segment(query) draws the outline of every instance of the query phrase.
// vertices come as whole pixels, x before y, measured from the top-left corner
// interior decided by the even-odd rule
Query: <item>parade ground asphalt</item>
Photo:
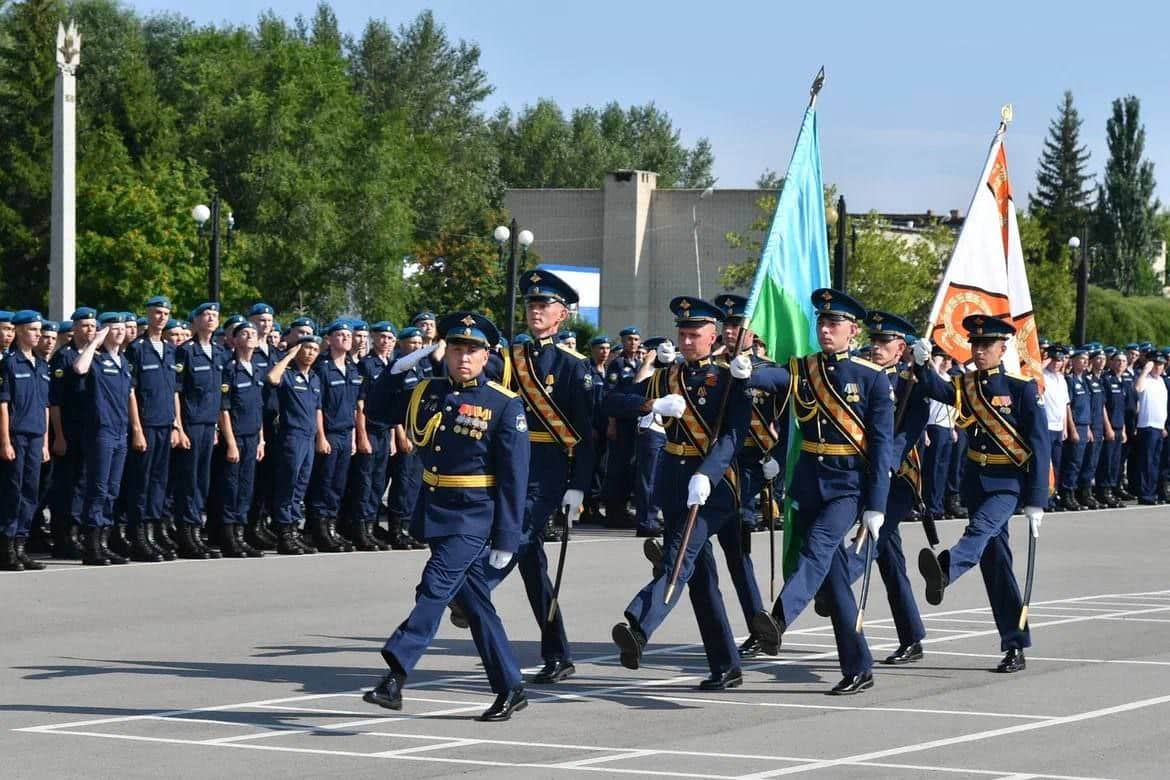
[[[359,698],[384,672],[378,649],[409,609],[426,551],[141,564],[96,569],[55,561],[48,571],[0,574],[4,613],[0,660],[0,778],[436,777],[531,778],[613,777],[764,778],[803,773],[816,778],[1148,778],[1168,776],[1165,754],[1170,718],[1170,506],[1048,515],[1039,541],[1027,671],[1009,676],[991,672],[1002,655],[980,576],[975,570],[951,585],[941,606],[925,606],[914,561],[924,538],[919,526],[904,527],[905,546],[928,630],[924,660],[901,667],[875,666],[876,687],[852,698],[824,695],[840,678],[829,622],[809,610],[787,631],[779,656],[745,661],[743,687],[723,693],[700,693],[695,687],[707,672],[690,603],[686,597],[651,641],[639,671],[619,665],[609,631],[649,574],[639,538],[586,527],[570,545],[562,599],[577,675],[556,685],[527,687],[531,704],[507,723],[483,724],[473,719],[492,702],[470,635],[445,623],[427,656],[409,680],[402,712],[378,709]],[[527,673],[539,667],[539,634],[516,572],[497,591],[494,599]],[[877,573],[864,631],[878,660],[897,645]],[[756,533],[753,542],[757,572],[767,599],[768,535]],[[1024,520],[1012,521],[1017,574],[1022,579],[1027,546]],[[725,575],[722,588],[736,633],[747,632]],[[944,545],[959,537],[963,520],[939,525]]]

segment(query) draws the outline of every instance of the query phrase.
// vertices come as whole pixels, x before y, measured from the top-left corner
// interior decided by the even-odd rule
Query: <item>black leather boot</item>
[[[127,527],[125,523],[116,523],[110,528],[106,529],[105,540],[107,546],[116,556],[128,559],[131,555],[131,549],[132,545],[127,533]]]
[[[154,521],[144,523],[146,540],[151,547],[161,556],[164,561],[173,561],[177,558],[173,544],[162,544],[162,537],[163,533],[161,523]]]
[[[121,565],[129,563],[129,559],[110,549],[109,544],[109,540],[111,529],[108,527],[100,530],[100,543],[102,552],[112,565]]]
[[[221,526],[221,550],[223,557],[230,558],[245,558],[246,554],[242,548],[238,544],[234,533],[235,525],[226,523]]]
[[[25,570],[34,571],[44,570],[46,568],[45,564],[28,556],[26,552],[26,541],[24,537],[16,537],[14,541],[14,549],[15,555],[18,561],[23,564]]]
[[[277,553],[283,555],[303,555],[305,552],[297,537],[297,532],[294,526],[289,525],[281,528],[281,532],[278,538],[278,542]]]
[[[1075,490],[1069,489],[1062,492],[1060,505],[1064,511],[1080,511],[1082,508],[1074,496]]]
[[[1077,495],[1078,501],[1085,509],[1092,510],[1096,510],[1102,508],[1095,498],[1093,497],[1089,488],[1078,488]]]
[[[25,571],[25,566],[17,556],[15,546],[15,540],[9,536],[5,535],[0,538],[0,571]]]
[[[129,554],[132,560],[139,562],[163,562],[163,555],[151,545],[147,537],[146,527],[144,523],[137,523],[130,530],[131,542]]]
[[[323,518],[315,517],[308,520],[306,524],[306,531],[311,545],[321,552],[328,553],[342,552],[342,548],[333,541],[328,531],[328,522]]]
[[[81,560],[84,555],[83,544],[79,526],[70,520],[65,523],[60,534],[55,540],[53,553],[55,557],[70,560]]]
[[[210,557],[206,550],[195,541],[195,527],[186,523],[178,523],[177,528],[177,540],[178,549],[177,554],[180,559],[206,560]]]
[[[332,543],[342,552],[353,552],[355,548],[353,544],[345,537],[338,532],[337,527],[338,522],[336,518],[329,518],[323,521],[325,527],[325,531]]]
[[[245,556],[251,558],[258,558],[263,557],[264,553],[250,544],[245,537],[244,525],[238,524],[233,524],[231,528],[234,538],[237,547],[242,550]]]
[[[409,537],[405,530],[407,523],[403,519],[391,516],[389,520],[390,532],[390,544],[393,550],[405,550],[410,549],[410,542]]]
[[[945,514],[951,518],[964,519],[968,517],[968,512],[966,508],[961,505],[958,494],[952,493],[947,496],[945,506]]]
[[[94,527],[86,527],[84,531],[83,554],[82,561],[83,565],[104,566],[110,565],[111,561],[106,555],[101,542],[101,529]]]
[[[277,538],[271,534],[265,526],[262,518],[259,518],[249,524],[244,534],[245,541],[254,548],[262,551],[276,549]]]

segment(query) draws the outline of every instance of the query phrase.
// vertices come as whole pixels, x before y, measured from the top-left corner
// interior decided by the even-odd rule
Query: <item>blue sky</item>
[[[704,135],[713,143],[719,187],[751,187],[763,168],[785,169],[813,74],[824,63],[829,79],[819,101],[824,177],[846,196],[851,210],[914,211],[960,209],[965,212],[1003,102],[1014,103],[1016,117],[1006,141],[1016,202],[1024,206],[1047,127],[1066,88],[1072,90],[1084,123],[1082,139],[1092,151],[1091,169],[1100,174],[1106,158],[1104,127],[1112,99],[1132,93],[1142,99],[1148,158],[1153,160],[1161,198],[1170,204],[1170,49],[1165,38],[1170,15],[1160,3],[1028,2],[981,4],[969,2],[768,3],[616,2],[561,3],[524,0],[489,2],[365,2],[334,0],[333,7],[344,31],[358,34],[369,17],[385,18],[396,26],[430,7],[452,37],[473,40],[482,47],[482,64],[496,90],[486,107],[530,105],[543,96],[555,99],[564,109],[616,100],[625,105],[653,100],[670,114],[687,144]],[[209,0],[181,5],[172,0],[132,0],[139,11],[178,10],[200,23],[251,23],[267,8],[285,17],[313,14],[316,0]]]

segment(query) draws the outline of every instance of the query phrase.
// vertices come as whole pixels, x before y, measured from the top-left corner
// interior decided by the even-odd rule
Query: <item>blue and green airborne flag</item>
[[[766,343],[769,356],[783,365],[793,356],[806,355],[819,349],[816,334],[816,319],[809,299],[815,289],[830,286],[827,234],[815,99],[807,109],[785,178],[779,192],[777,204],[749,296],[745,317],[753,331]],[[783,542],[783,570],[786,576],[794,566],[804,531],[796,527],[789,499],[786,503]],[[787,468],[790,479],[800,446],[799,429],[790,422]]]

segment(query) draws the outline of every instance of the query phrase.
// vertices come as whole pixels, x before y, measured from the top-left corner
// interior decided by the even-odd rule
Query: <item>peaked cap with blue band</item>
[[[743,321],[746,314],[748,299],[740,295],[727,294],[719,297],[716,302],[721,307],[724,312],[725,321],[730,323],[737,324]]]
[[[497,328],[487,317],[471,312],[457,312],[446,316],[437,322],[437,330],[447,342],[460,342],[469,343],[485,347],[491,347],[499,341],[500,334]]]
[[[825,316],[847,319],[856,322],[864,321],[867,312],[864,306],[854,298],[843,292],[829,288],[819,288],[812,293],[811,300],[818,317]]]
[[[917,337],[917,331],[909,321],[897,315],[878,310],[872,310],[866,314],[864,322],[871,337],[885,335],[900,337],[909,340]]]
[[[696,327],[710,323],[717,324],[723,321],[724,315],[723,310],[717,306],[699,298],[688,296],[680,296],[671,300],[669,307],[675,317],[675,323],[677,327]]]
[[[984,314],[970,314],[962,320],[962,327],[967,331],[968,339],[999,340],[1005,340],[1015,335],[1016,329],[1011,323],[999,318]]]
[[[521,292],[527,300],[541,300],[554,301],[568,306],[578,303],[579,299],[578,293],[565,281],[551,272],[543,269],[538,268],[524,274],[520,279]]]

